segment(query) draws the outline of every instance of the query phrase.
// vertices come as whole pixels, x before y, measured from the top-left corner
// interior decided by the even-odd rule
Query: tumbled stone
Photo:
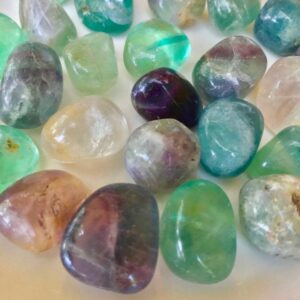
[[[9,126],[28,129],[38,127],[46,122],[50,116],[54,114],[58,109],[61,102],[63,90],[63,79],[61,63],[55,51],[45,45],[38,43],[24,43],[15,49],[8,60],[0,88],[0,119]]]
[[[126,31],[131,25],[133,17],[133,0],[74,0],[75,5],[77,12],[83,23],[86,26],[90,29],[96,31],[102,31],[108,33],[117,34]]]
[[[267,58],[260,46],[258,45],[248,37],[240,36],[233,36],[223,40],[207,52],[196,64],[193,71],[193,81],[196,88],[204,99],[207,101],[211,101],[215,99],[234,96],[242,98],[248,94],[255,85],[263,76],[267,67]]]
[[[181,123],[173,119],[161,119],[163,120],[152,121],[145,124],[135,130],[130,137],[125,148],[125,164],[128,172],[135,182],[148,188],[154,191],[158,191],[178,186],[186,180],[197,168],[200,157],[200,152],[197,138],[195,134]]]
[[[300,57],[293,56],[289,57],[283,58],[274,63],[260,83],[256,100],[256,104],[260,109],[264,115],[267,126],[272,132],[277,133],[287,127],[294,125],[300,125],[300,103],[299,99],[300,89]]]
[[[39,151],[37,147],[29,136],[22,132],[16,129],[6,126],[0,125],[0,192],[12,184],[19,179],[29,174],[34,171],[37,167],[40,158]]]
[[[124,59],[125,67],[132,76],[137,77],[141,76],[155,69],[163,67],[168,67],[174,69],[178,69],[186,60],[190,53],[191,47],[187,36],[177,27],[164,21],[157,19],[152,19],[152,20],[141,23],[132,28],[128,35],[124,50]]]
[[[39,252],[47,250],[55,246],[60,242],[66,226],[80,204],[85,198],[88,191],[81,181],[72,175],[62,171],[51,170],[36,173],[28,176],[20,180],[3,192],[0,196],[0,232],[7,238],[20,247],[35,252]]]
[[[132,90],[131,96],[133,105],[139,114],[149,121],[159,119],[172,118],[177,120],[189,127],[197,126],[203,107],[197,92],[191,83],[173,70],[168,68],[162,68],[149,72],[137,81]]]
[[[26,35],[14,21],[9,17],[1,13],[0,14],[0,29],[1,27],[0,34],[0,81],[6,64],[6,63],[12,51],[19,45],[26,41],[27,38]]]
[[[62,109],[49,119],[42,131],[41,141],[44,149],[50,156],[59,161],[69,163],[81,162],[84,160],[97,160],[114,154],[120,151],[126,143],[129,129],[126,119],[120,110],[114,104],[107,100],[95,97],[88,97],[80,102],[67,106]]]
[[[287,257],[300,258],[300,178],[288,175],[269,175],[271,176],[262,177],[249,181],[242,189],[240,195],[240,218],[245,234],[252,244],[262,251],[272,255]]]
[[[154,14],[158,17],[166,21],[174,24],[178,26],[188,26],[196,20],[200,18],[204,11],[205,6],[206,2],[205,0],[148,0],[149,5]]]
[[[267,175],[278,174],[288,174],[298,176],[300,176],[300,126],[293,126],[283,130],[277,135],[261,149],[259,150],[247,171],[247,175],[251,178],[254,178]]]
[[[63,56],[68,73],[75,87],[82,93],[88,95],[92,95],[102,93],[106,91],[112,87],[116,81],[118,73],[117,65],[113,41],[111,37],[104,33],[92,33],[78,39],[69,43],[64,50]]]
[[[300,33],[299,29],[300,23],[300,2],[297,0],[268,0],[262,9],[256,21],[254,32],[259,42],[277,54],[282,56],[295,54],[300,45]]]
[[[243,100],[234,98],[228,98],[213,102],[207,106],[200,120],[198,128],[198,134],[201,147],[201,163],[208,172],[216,176],[227,177],[236,176],[244,172],[251,162],[255,155],[259,146],[262,136],[264,128],[264,121],[261,112],[253,105]]]
[[[89,197],[83,204],[70,223],[65,233],[61,249],[61,255],[62,261],[67,270],[77,279],[87,284],[124,294],[135,293],[146,287],[151,280],[156,266],[158,251],[159,216],[156,201],[150,193],[140,186],[129,184],[115,184],[101,188]]]
[[[173,273],[186,280],[198,283],[209,284],[216,283],[225,279],[231,272],[234,265],[236,254],[236,229],[232,207],[230,202],[223,190],[215,184],[205,180],[195,180],[186,183],[178,188],[171,196],[168,201],[164,210],[161,221],[160,243],[162,254],[167,264]]]

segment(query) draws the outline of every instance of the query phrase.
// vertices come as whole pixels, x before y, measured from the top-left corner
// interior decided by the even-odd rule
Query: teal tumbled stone
[[[201,147],[201,164],[208,172],[216,176],[225,177],[229,177],[236,176],[244,172],[251,162],[259,146],[262,136],[264,128],[264,123],[262,114],[255,106],[243,100],[235,98],[228,98],[213,102],[207,106],[200,120],[198,128],[198,134]]]

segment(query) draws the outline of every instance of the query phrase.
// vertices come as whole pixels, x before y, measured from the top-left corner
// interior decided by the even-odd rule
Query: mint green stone
[[[174,69],[178,69],[187,59],[190,53],[191,47],[188,38],[184,33],[184,32],[175,26],[159,19],[152,19],[152,20],[141,23],[136,26],[129,32],[124,49],[124,61],[126,68],[131,75],[135,77],[139,77],[152,70],[163,67],[168,67]]]
[[[17,24],[9,17],[1,13],[0,14],[0,80],[1,78],[8,58],[12,51],[19,45],[26,41],[26,35]]]
[[[0,192],[21,178],[31,173],[36,170],[40,157],[38,148],[37,147],[29,136],[17,129],[2,125],[0,125]]]
[[[230,201],[222,189],[215,184],[205,180],[195,180],[186,183],[178,188],[171,196],[167,203],[162,216],[161,223],[161,238],[160,243],[163,256],[168,266],[175,274],[183,279],[194,282],[208,284],[216,283],[223,280],[228,277],[232,270],[234,265],[236,254],[236,229],[233,211]]]
[[[255,157],[250,166],[246,172],[250,178],[254,178],[262,176],[277,174],[288,174],[298,176],[300,176],[300,126],[293,126],[287,128],[282,131],[277,135],[258,152]]]

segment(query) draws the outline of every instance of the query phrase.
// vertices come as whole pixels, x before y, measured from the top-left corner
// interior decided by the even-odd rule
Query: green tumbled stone
[[[155,69],[163,67],[168,67],[173,69],[177,69],[185,62],[189,55],[191,47],[187,36],[177,27],[164,21],[157,19],[152,19],[152,20],[141,23],[134,27],[129,33],[126,42],[124,52],[124,62],[127,69],[130,74],[136,77],[141,76]]]
[[[73,83],[78,90],[84,94],[89,95],[101,93],[112,87],[116,80],[118,73],[113,41],[111,37],[104,33],[91,33],[68,44],[64,51],[63,55],[68,73]]]
[[[236,229],[232,207],[229,200],[223,190],[215,184],[205,180],[195,180],[186,183],[178,188],[171,196],[167,203],[162,216],[161,225],[161,250],[165,260],[170,269],[177,275],[186,280],[199,283],[210,284],[224,280],[231,272],[235,261],[236,253]]]
[[[4,125],[0,125],[0,192],[12,184],[19,179],[33,172],[36,168],[38,164],[39,160],[39,150],[31,139],[31,138],[21,131]]]

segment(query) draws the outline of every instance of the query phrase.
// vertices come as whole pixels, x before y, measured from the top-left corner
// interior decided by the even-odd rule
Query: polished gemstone
[[[300,258],[300,178],[288,175],[269,175],[271,176],[262,177],[249,181],[242,189],[240,195],[240,220],[245,233],[250,242],[262,251],[276,256]]]
[[[201,58],[194,67],[193,76],[194,85],[204,99],[209,102],[215,99],[234,96],[237,97],[243,97],[247,95],[255,85],[263,76],[267,67],[267,58],[260,46],[258,45],[248,37],[240,36],[233,36],[223,40],[216,45],[205,54]]]
[[[277,133],[287,127],[294,125],[300,125],[300,100],[299,96],[300,92],[300,57],[292,56],[279,59],[278,61],[274,63],[260,83],[257,95],[256,104],[261,110],[265,118],[266,124],[267,126],[272,132]]]
[[[228,277],[234,265],[236,254],[236,229],[232,207],[229,200],[223,190],[215,184],[205,180],[195,180],[186,183],[178,188],[171,196],[167,203],[162,216],[160,242],[161,250],[166,263],[175,274],[183,279],[194,282],[205,284],[209,284],[216,283],[223,280]]]
[[[135,182],[148,188],[154,191],[158,191],[175,187],[179,185],[189,178],[197,168],[200,157],[200,152],[197,138],[195,134],[181,123],[173,119],[161,119],[163,120],[152,121],[145,124],[135,130],[128,140],[125,150],[125,164],[128,172]]]
[[[254,178],[267,175],[278,174],[288,174],[298,176],[300,176],[300,126],[294,126],[286,128],[277,135],[268,143],[261,149],[259,150],[247,171],[247,175],[251,178]]]
[[[20,6],[19,11],[22,28],[28,33],[29,39],[33,42],[39,42],[47,45],[55,50],[60,55],[67,44],[77,36],[76,29],[72,21],[61,6],[54,0],[20,0]]]
[[[300,25],[300,4],[299,0],[268,0],[262,9],[256,21],[254,32],[260,43],[274,52],[282,56],[295,54],[300,45],[300,33],[299,29]]]
[[[63,56],[68,73],[75,87],[82,93],[86,95],[91,95],[103,93],[112,87],[116,81],[118,73],[117,64],[113,41],[111,37],[104,33],[91,33],[68,44],[64,50]]]
[[[152,20],[141,23],[132,28],[128,35],[124,50],[124,62],[128,71],[132,76],[139,77],[152,70],[163,67],[168,67],[173,69],[177,69],[185,62],[189,55],[191,47],[187,36],[178,28],[164,21],[157,19],[152,19]]]
[[[17,180],[34,171],[37,167],[40,158],[39,151],[37,147],[28,135],[16,129],[6,126],[0,125],[0,192],[2,191]]]
[[[133,17],[133,0],[74,0],[75,5],[77,12],[83,23],[86,26],[90,29],[96,31],[100,31],[108,33],[117,34],[126,31],[131,25]]]
[[[62,171],[49,170],[32,174],[20,180],[3,192],[0,196],[0,232],[10,240],[20,247],[35,252],[41,252],[49,249],[57,245],[61,240],[62,236],[67,224],[81,203],[85,198],[88,192],[86,188],[81,181],[72,175]]]
[[[57,111],[61,102],[63,90],[63,79],[61,63],[55,51],[45,45],[37,43],[24,43],[15,49],[11,55],[7,63],[0,89],[0,119],[8,125],[13,127],[22,128],[33,128],[38,127],[47,121],[49,117]]]
[[[69,163],[76,163],[85,160],[97,160],[114,154],[118,152],[122,149],[126,142],[128,134],[128,125],[126,119],[120,110],[114,104],[107,100],[95,97],[88,97],[80,102],[67,106],[62,109],[49,119],[42,131],[41,141],[44,149],[50,156],[59,161]]]
[[[255,20],[259,13],[260,9],[260,0],[208,0],[208,9],[210,17],[217,27],[222,31],[228,34],[235,32],[244,30],[249,25]]]
[[[208,172],[216,176],[225,177],[236,176],[244,172],[251,162],[257,151],[261,140],[264,128],[264,121],[261,112],[253,105],[243,100],[235,98],[227,98],[213,102],[207,106],[200,120],[198,128],[198,134],[201,147],[201,163]]]
[[[204,11],[206,0],[148,0],[149,5],[154,14],[159,18],[171,23],[175,24],[175,25],[184,27],[189,25],[195,21],[200,18]]]
[[[0,29],[1,27],[0,34],[0,81],[3,74],[4,69],[8,58],[12,51],[19,45],[26,41],[26,35],[14,21],[9,17],[1,13],[0,14]]]
[[[158,239],[159,220],[158,209],[155,198],[146,190],[140,186],[129,184],[115,184],[101,188],[89,197],[83,204],[70,223],[65,233],[61,249],[61,258],[66,269],[77,279],[87,284],[124,294],[135,293],[146,287],[152,279],[157,260],[159,237]]]
[[[172,118],[177,120],[189,127],[197,126],[202,109],[202,104],[196,90],[191,83],[173,70],[168,68],[162,68],[149,72],[137,81],[132,90],[131,98],[132,98],[133,105],[139,114],[149,121],[159,119]]]

